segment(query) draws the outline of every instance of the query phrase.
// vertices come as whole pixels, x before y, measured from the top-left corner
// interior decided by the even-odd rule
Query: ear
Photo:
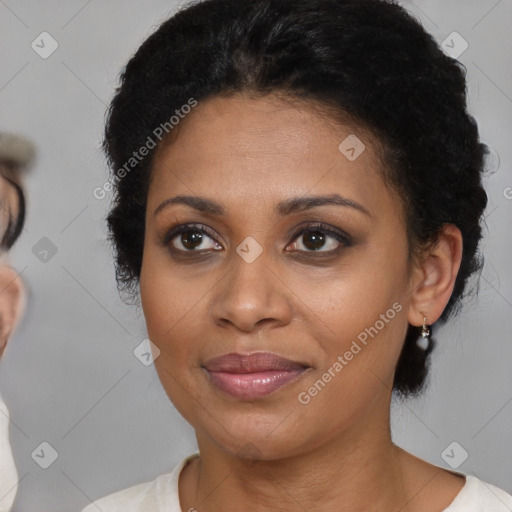
[[[440,230],[437,241],[427,249],[421,260],[416,263],[412,275],[412,293],[408,313],[408,321],[411,325],[422,326],[424,317],[427,317],[427,324],[432,324],[439,319],[451,296],[462,259],[463,242],[460,230],[452,224],[445,224]]]
[[[0,356],[2,355],[8,340],[17,324],[21,316],[24,303],[24,287],[22,279],[16,271],[11,267],[0,262]]]

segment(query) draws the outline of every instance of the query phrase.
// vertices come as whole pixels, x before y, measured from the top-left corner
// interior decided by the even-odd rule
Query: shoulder
[[[466,483],[449,507],[445,509],[445,512],[510,512],[512,509],[512,496],[503,490],[476,477],[471,475],[466,475]]]
[[[181,471],[189,461],[198,456],[197,452],[182,460],[170,473],[163,474],[152,481],[136,485],[109,495],[95,501],[85,508],[82,512],[96,512],[100,511],[105,512],[157,512],[161,511],[170,512],[181,512],[179,501],[178,482]]]
[[[109,512],[119,510],[134,511],[145,510],[143,502],[148,500],[150,495],[154,493],[157,478],[155,481],[140,484],[121,490],[95,501],[85,508],[82,512],[97,512],[100,510],[104,512]],[[169,475],[161,475],[159,480]]]

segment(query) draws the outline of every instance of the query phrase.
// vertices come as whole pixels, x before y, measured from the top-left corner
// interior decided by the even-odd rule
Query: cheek
[[[386,247],[363,251],[353,258],[347,259],[347,263],[339,267],[336,272],[319,281],[304,275],[293,290],[302,301],[301,313],[310,335],[318,344],[318,370],[308,382],[312,385],[330,369],[330,373],[324,376],[328,383],[325,387],[344,396],[348,389],[352,393],[347,398],[346,406],[355,392],[362,399],[370,399],[376,388],[392,385],[393,375],[407,328],[408,281],[407,258],[407,247],[404,240],[396,240],[393,247]],[[331,393],[322,391],[323,397],[315,401],[329,405],[325,401]],[[321,382],[317,387],[324,390]]]
[[[303,383],[296,397],[295,419],[306,431],[321,428],[323,440],[348,427],[374,411],[384,414],[392,387],[394,373],[407,327],[406,309],[392,287],[383,280],[368,288],[366,281],[367,277],[359,279],[348,279],[342,283],[338,281],[324,288],[324,296],[328,297],[321,311],[319,306],[306,322],[310,326],[310,335],[317,340],[318,367]],[[326,419],[319,428],[315,419],[319,417]]]
[[[332,283],[322,290],[323,302],[321,297],[312,295],[311,286],[308,291],[309,303],[302,313],[311,337],[317,340],[318,366],[321,374],[342,358],[343,373],[347,379],[344,385],[360,387],[362,380],[366,381],[367,373],[373,373],[387,382],[392,377],[407,327],[406,308],[403,302],[403,296],[394,289],[386,286],[382,282],[369,287],[358,279]]]
[[[177,334],[191,329],[191,323],[197,315],[198,311],[205,307],[203,299],[207,292],[209,279],[206,273],[203,278],[196,278],[174,264],[166,252],[146,239],[140,278],[140,293],[142,307],[149,335],[154,343],[165,345],[177,339]]]
[[[404,318],[397,321],[397,309],[404,310],[408,292],[407,248],[401,239],[394,246],[381,248],[376,244],[348,255],[340,265],[320,277],[312,272],[296,272],[287,276],[288,280],[293,283],[293,290],[300,299],[297,304],[304,304],[301,315],[309,317],[308,324],[322,329],[332,341],[357,337],[359,333],[372,326],[384,315],[386,331],[390,331],[394,324],[400,324]],[[401,307],[392,308],[395,303],[399,303]],[[379,321],[379,330],[383,330]]]
[[[155,361],[155,367],[165,390],[172,402],[187,416],[186,411],[182,409],[187,405],[186,397],[182,396],[185,388],[189,394],[195,395],[198,367],[197,356],[206,340],[201,340],[199,333],[204,332],[203,324],[208,314],[208,291],[212,285],[207,277],[193,280],[181,273],[169,267],[169,261],[163,261],[158,252],[149,250],[145,253],[140,280],[140,296],[149,338],[160,350],[160,355]]]
[[[141,302],[150,339],[163,351],[177,352],[190,346],[182,337],[188,333],[189,338],[194,332],[194,318],[204,306],[200,299],[201,295],[181,286],[183,282],[177,277],[170,278],[165,276],[163,272],[148,272],[141,275],[140,287],[141,293]]]

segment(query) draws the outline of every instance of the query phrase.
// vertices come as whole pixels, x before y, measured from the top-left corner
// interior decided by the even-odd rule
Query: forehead
[[[360,202],[371,196],[385,198],[390,192],[383,179],[378,144],[366,130],[354,124],[341,124],[310,103],[301,103],[271,96],[259,98],[238,95],[230,97],[217,97],[201,103],[181,121],[168,140],[160,147],[155,155],[149,201],[153,201],[166,195],[191,194],[215,196],[233,203],[237,201],[241,204],[278,201],[285,197],[308,194],[338,192]]]

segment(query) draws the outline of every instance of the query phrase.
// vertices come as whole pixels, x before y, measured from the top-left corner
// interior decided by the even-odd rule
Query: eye
[[[350,236],[340,230],[339,231],[320,223],[315,223],[302,228],[299,232],[294,235],[294,241],[291,245],[293,250],[301,252],[317,252],[328,253],[335,252],[341,248],[352,245]]]
[[[165,246],[171,246],[172,250],[184,252],[200,252],[210,250],[222,250],[222,246],[218,243],[212,230],[206,226],[199,224],[190,224],[188,225],[182,225],[172,229],[165,237],[164,242]]]
[[[293,241],[288,247],[292,247],[290,251],[306,253],[334,253],[342,248],[351,245],[351,237],[342,231],[320,223],[315,223],[303,227],[294,234]],[[200,253],[223,250],[222,246],[217,240],[216,233],[207,226],[200,224],[187,224],[174,227],[165,235],[161,245],[168,247],[173,253]]]

